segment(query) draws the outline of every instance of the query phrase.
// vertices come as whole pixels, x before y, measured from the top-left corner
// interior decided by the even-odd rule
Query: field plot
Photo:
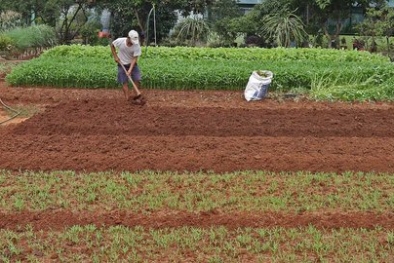
[[[203,171],[226,172],[245,170],[335,172],[353,171],[376,172],[394,172],[394,106],[385,104],[363,104],[357,105],[332,103],[284,102],[269,101],[250,103],[242,100],[241,94],[221,92],[147,92],[148,106],[138,108],[123,101],[120,91],[85,91],[31,90],[7,89],[4,100],[14,103],[50,103],[44,111],[18,125],[5,128],[0,149],[4,154],[0,161],[0,167],[7,169],[102,171],[112,170],[119,171],[159,170],[164,171]]]
[[[30,88],[10,88],[3,83],[0,87],[1,99],[18,109],[35,108],[33,116],[25,120],[0,126],[0,201],[0,261],[53,262],[318,262],[390,262],[394,260],[394,223],[392,186],[394,182],[394,105],[385,103],[322,103],[296,99],[277,100],[273,99],[250,103],[243,100],[242,92],[144,91],[149,103],[142,107],[126,104],[120,90],[89,90]]]

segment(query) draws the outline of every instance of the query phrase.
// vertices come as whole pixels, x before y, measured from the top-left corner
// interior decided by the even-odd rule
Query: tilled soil
[[[16,231],[22,227],[29,225],[36,230],[56,230],[60,231],[65,228],[77,225],[88,225],[90,224],[110,226],[122,225],[128,227],[141,226],[148,229],[173,228],[184,226],[208,228],[214,226],[223,226],[230,230],[243,227],[258,228],[266,228],[281,227],[288,228],[313,226],[319,229],[355,228],[372,229],[379,227],[389,230],[394,230],[394,213],[355,212],[343,213],[305,213],[297,214],[274,212],[261,213],[251,212],[237,212],[227,213],[209,212],[193,213],[181,211],[163,211],[155,212],[145,215],[120,211],[115,211],[103,213],[91,212],[74,213],[66,210],[60,210],[58,211],[32,212],[26,212],[6,214],[0,214],[0,229],[11,229]]]
[[[91,90],[9,87],[4,83],[0,83],[0,98],[11,107],[33,106],[41,109],[37,114],[19,123],[6,123],[0,126],[0,168],[14,171],[25,170],[72,170],[88,172],[103,171],[133,171],[148,170],[171,171],[212,171],[218,173],[246,170],[331,172],[357,171],[368,172],[394,172],[394,104],[384,103],[345,103],[313,102],[298,98],[292,99],[280,99],[268,98],[262,101],[246,102],[242,96],[242,92],[194,91],[169,91],[147,90],[143,91],[148,103],[143,106],[133,105],[125,101],[121,90]],[[392,229],[393,214],[372,214],[361,212],[352,214],[342,213],[328,215],[293,215],[290,221],[284,219],[291,215],[269,214],[254,215],[224,214],[204,216],[208,219],[201,221],[201,215],[177,214],[162,219],[164,225],[173,227],[187,224],[218,225],[233,222],[234,226],[247,226],[253,222],[262,226],[297,226],[311,223],[323,227],[372,227],[379,225]],[[109,215],[98,216],[87,214],[85,221],[65,210],[54,213],[46,212],[38,215],[30,214],[0,214],[0,228],[14,228],[18,225],[40,220],[40,215],[44,217],[45,227],[67,226],[72,222],[79,224],[101,220],[109,225],[123,222],[127,225],[150,224],[155,226],[160,218],[154,215],[149,219],[131,215],[121,220]],[[269,222],[263,218],[276,218]]]
[[[353,171],[376,172],[394,172],[394,108],[392,104],[373,103],[367,104],[326,103],[267,100],[247,103],[239,92],[183,92],[145,91],[149,102],[144,106],[132,105],[124,100],[120,91],[39,89],[1,88],[2,100],[12,105],[33,104],[45,107],[43,111],[17,125],[3,125],[1,131],[2,135],[0,167],[4,169],[54,170],[101,171],[107,170],[122,171],[152,170],[228,172],[242,170],[336,172]]]

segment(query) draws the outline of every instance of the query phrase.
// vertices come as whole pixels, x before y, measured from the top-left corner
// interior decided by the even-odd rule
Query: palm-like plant
[[[291,11],[286,7],[280,10],[279,10],[273,14],[266,15],[262,20],[262,34],[267,38],[273,39],[276,44],[281,47],[290,47],[291,43],[294,41],[298,43],[302,43],[307,38],[307,34],[304,28],[304,24],[299,16],[295,15],[295,11]]]
[[[210,30],[209,26],[203,18],[195,17],[191,17],[184,19],[178,26],[179,31],[177,36],[179,40],[183,41],[187,40],[190,41],[190,45],[194,46],[196,43],[200,42],[204,42],[206,41],[209,34]]]

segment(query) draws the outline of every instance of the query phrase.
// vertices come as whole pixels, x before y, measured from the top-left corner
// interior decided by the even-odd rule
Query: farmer
[[[139,40],[139,35],[137,31],[131,30],[126,37],[118,38],[111,43],[111,51],[116,63],[118,64],[118,68],[117,81],[122,85],[123,91],[127,101],[130,97],[128,86],[128,76],[131,76],[132,80],[136,85],[139,90],[140,88],[141,84],[141,73],[137,64],[138,58],[141,54],[141,48]],[[142,95],[136,91],[137,95],[133,98],[136,99]],[[122,64],[126,68],[127,74],[124,70],[121,65]]]

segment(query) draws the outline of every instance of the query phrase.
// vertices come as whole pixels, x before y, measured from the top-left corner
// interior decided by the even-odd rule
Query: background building
[[[238,5],[241,9],[244,14],[245,14],[251,10],[256,4],[259,4],[263,2],[265,0],[238,0]]]

